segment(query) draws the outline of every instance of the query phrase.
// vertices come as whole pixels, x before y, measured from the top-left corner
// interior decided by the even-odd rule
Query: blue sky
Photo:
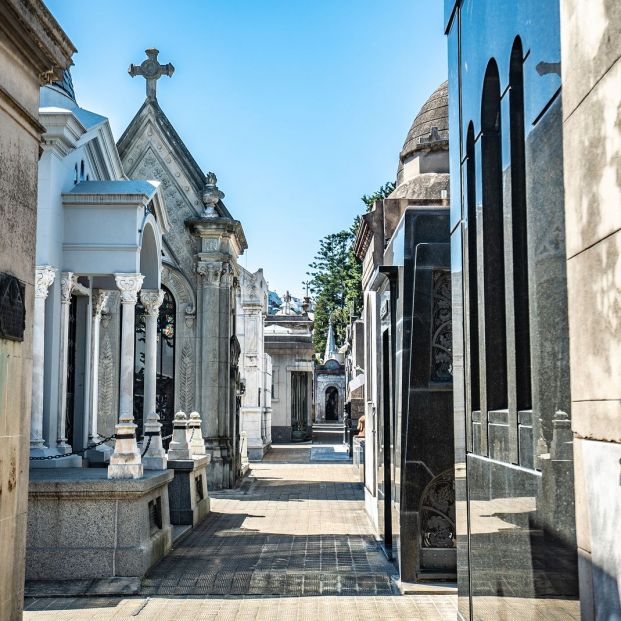
[[[162,63],[173,62],[175,75],[158,81],[158,101],[203,170],[216,172],[228,209],[243,225],[250,248],[239,261],[250,270],[263,267],[271,288],[300,295],[305,274],[322,236],[349,227],[355,215],[365,210],[360,198],[395,177],[399,152],[411,122],[424,101],[446,77],[446,43],[442,31],[443,3],[439,0],[129,0],[47,0],[47,5],[78,49],[72,73],[79,105],[109,117],[116,140],[141,105],[145,95],[144,79],[127,75],[129,63],[142,63],[146,47],[158,47]]]

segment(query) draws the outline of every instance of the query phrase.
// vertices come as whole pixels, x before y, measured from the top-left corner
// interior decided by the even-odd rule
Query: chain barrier
[[[148,439],[146,445],[146,446],[141,454],[141,457],[144,457],[148,450],[153,436],[149,434]]]
[[[69,453],[59,454],[44,456],[39,456],[29,457],[29,461],[39,461],[59,459],[76,455],[82,455],[87,451],[102,445],[116,437],[114,433],[113,435],[107,437],[96,443],[89,445],[83,449],[73,451]],[[146,447],[140,456],[144,457],[150,445],[153,436],[149,436]],[[163,441],[173,438],[173,434],[161,437]],[[194,433],[194,428],[192,434],[189,440],[190,442],[192,440]]]
[[[87,451],[91,449],[95,448],[115,438],[115,434],[107,437],[96,443],[89,445],[83,449],[73,451],[69,453],[59,454],[54,455],[29,457],[29,461],[38,461],[58,459],[75,455],[83,455]]]

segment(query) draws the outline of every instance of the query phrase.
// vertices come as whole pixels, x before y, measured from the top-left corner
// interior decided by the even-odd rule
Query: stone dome
[[[409,130],[400,154],[397,178],[399,184],[402,180],[402,171],[404,162],[418,150],[438,148],[448,149],[449,130],[448,107],[448,81],[444,81],[429,97],[416,116]]]

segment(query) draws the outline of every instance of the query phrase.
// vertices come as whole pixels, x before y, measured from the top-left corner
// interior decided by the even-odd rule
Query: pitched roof
[[[122,160],[143,127],[143,119],[148,115],[149,110],[153,111],[153,116],[158,127],[172,148],[177,162],[184,170],[190,182],[199,196],[202,195],[205,183],[205,177],[204,173],[159,105],[156,98],[152,100],[146,99],[143,104],[127,127],[117,143],[117,147]],[[233,218],[221,200],[216,207],[222,218]]]

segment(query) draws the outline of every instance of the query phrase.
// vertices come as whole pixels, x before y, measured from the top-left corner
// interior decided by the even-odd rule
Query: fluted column
[[[65,453],[70,452],[71,448],[67,442],[66,433],[67,387],[68,351],[69,331],[70,309],[73,291],[77,279],[73,272],[63,272],[61,278],[61,312],[59,370],[59,393],[57,413],[57,447],[60,452]]]
[[[98,432],[99,377],[99,352],[100,330],[102,312],[110,295],[109,291],[94,289],[91,296],[91,303],[92,313],[91,324],[90,369],[89,430],[88,441],[89,445],[99,442],[101,438]],[[103,445],[88,450],[86,454],[90,461],[106,461],[112,451],[108,445]]]
[[[140,478],[143,474],[143,468],[136,440],[136,426],[134,422],[133,411],[134,352],[135,334],[135,307],[144,276],[136,273],[116,273],[115,278],[117,286],[121,293],[122,316],[119,400],[119,421],[115,428],[116,437],[114,452],[110,458],[110,464],[108,468],[108,478],[115,479]]]
[[[43,437],[43,413],[45,342],[45,304],[49,289],[55,279],[56,269],[50,266],[38,266],[35,271],[35,276],[33,326],[33,355],[32,382],[31,429],[30,451],[42,450],[46,448]]]

